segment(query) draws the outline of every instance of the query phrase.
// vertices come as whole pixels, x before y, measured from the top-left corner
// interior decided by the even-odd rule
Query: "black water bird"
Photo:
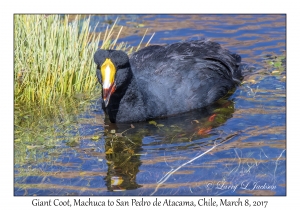
[[[136,52],[129,58],[125,52],[116,50],[98,50],[94,56],[94,60],[97,65],[97,76],[98,80],[102,86],[102,106],[112,123],[120,123],[135,122],[172,115],[185,112],[206,106],[223,97],[230,90],[240,83],[240,79],[242,78],[240,65],[241,61],[241,57],[221,47],[220,44],[206,40],[193,40],[163,46],[157,45],[148,46]]]

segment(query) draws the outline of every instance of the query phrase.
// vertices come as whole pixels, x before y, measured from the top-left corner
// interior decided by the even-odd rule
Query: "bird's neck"
[[[142,121],[146,120],[146,113],[143,98],[138,86],[136,79],[130,71],[130,74],[126,81],[120,86],[117,86],[116,91],[112,95],[109,103],[105,110],[109,116],[110,121],[114,123],[117,122],[123,122]]]

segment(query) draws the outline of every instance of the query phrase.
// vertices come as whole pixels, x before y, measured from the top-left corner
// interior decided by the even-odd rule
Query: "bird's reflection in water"
[[[205,138],[214,135],[214,129],[223,124],[230,118],[231,118],[234,111],[234,102],[227,99],[221,99],[212,105],[186,113],[166,118],[143,122],[128,124],[111,124],[108,119],[106,119],[105,140],[105,146],[108,169],[107,175],[105,178],[107,187],[109,191],[116,191],[136,189],[136,188],[143,187],[137,183],[136,178],[137,174],[142,163],[140,159],[140,155],[145,152],[142,147],[146,145],[142,140],[146,137],[156,139],[150,143],[147,144],[172,144],[180,142],[190,142],[201,139],[205,142]]]
[[[142,187],[136,183],[136,176],[139,171],[139,167],[141,163],[138,153],[141,147],[142,140],[134,142],[129,139],[121,134],[113,132],[116,130],[110,130],[106,137],[105,145],[106,157],[107,161],[108,169],[107,175],[105,179],[108,190],[113,191],[117,191],[134,189]]]

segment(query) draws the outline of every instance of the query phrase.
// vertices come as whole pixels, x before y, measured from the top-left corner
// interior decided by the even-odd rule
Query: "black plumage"
[[[228,91],[240,83],[242,77],[240,67],[241,57],[221,47],[220,44],[206,40],[194,40],[162,46],[155,45],[146,47],[135,53],[129,58],[124,52],[113,50],[98,50],[94,56],[94,60],[97,65],[97,76],[99,81],[103,87],[103,108],[108,115],[111,122],[134,122],[182,113],[195,109],[206,106],[226,95]],[[105,79],[102,77],[110,77]]]

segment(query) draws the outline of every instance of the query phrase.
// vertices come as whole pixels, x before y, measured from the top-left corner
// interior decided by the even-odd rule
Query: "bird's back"
[[[163,46],[156,45],[147,47],[133,54],[130,59],[131,68],[138,84],[139,89],[142,93],[147,111],[149,117],[165,116],[184,112],[205,106],[224,96],[227,92],[235,86],[241,77],[241,73],[238,67],[241,60],[239,55],[230,53],[228,50],[221,48],[219,44],[205,40],[192,41]]]

